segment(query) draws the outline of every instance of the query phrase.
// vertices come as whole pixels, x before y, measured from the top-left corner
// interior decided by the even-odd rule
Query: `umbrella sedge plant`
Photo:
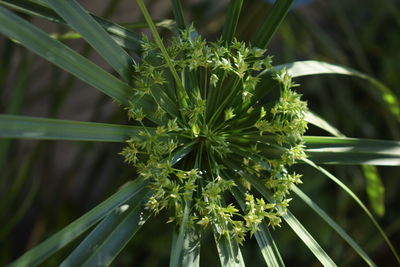
[[[388,88],[374,79],[349,68],[316,61],[305,61],[275,66],[266,48],[294,1],[277,0],[251,42],[247,43],[234,38],[243,0],[230,0],[221,36],[217,41],[211,42],[199,35],[193,25],[185,22],[180,1],[172,0],[171,4],[176,23],[175,35],[163,41],[142,0],[136,0],[150,30],[152,36],[134,34],[121,26],[92,15],[73,0],[21,1],[3,0],[0,9],[0,32],[107,95],[125,111],[132,125],[121,125],[71,121],[0,114],[0,137],[51,140],[125,142],[126,146],[120,153],[128,164],[137,170],[137,177],[128,177],[130,181],[93,209],[14,261],[10,266],[36,266],[82,235],[86,235],[62,262],[60,266],[78,266],[109,265],[148,219],[167,209],[171,215],[167,222],[174,224],[170,257],[170,266],[198,266],[201,258],[200,251],[202,233],[208,228],[212,231],[222,266],[244,266],[246,261],[241,255],[241,247],[249,238],[255,238],[267,266],[283,266],[285,261],[280,255],[271,233],[276,227],[284,227],[293,231],[324,266],[336,266],[335,262],[293,214],[290,210],[291,194],[295,194],[352,247],[368,265],[375,266],[374,260],[325,212],[301,190],[301,183],[308,181],[302,174],[293,172],[290,167],[295,164],[308,164],[334,182],[354,199],[382,236],[396,261],[400,262],[397,252],[369,210],[349,188],[318,164],[345,164],[400,165],[399,142],[344,137],[332,126],[309,110],[293,79],[300,76],[326,74],[352,75],[372,82],[381,92],[382,100],[396,117],[399,113],[398,101]],[[66,25],[89,43],[110,65],[117,72],[117,78],[15,14],[10,9]],[[333,137],[305,136],[309,123],[327,131]]]

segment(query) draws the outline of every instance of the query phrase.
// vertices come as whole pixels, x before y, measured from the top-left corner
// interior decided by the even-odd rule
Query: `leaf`
[[[243,2],[243,0],[231,0],[228,9],[228,13],[227,13],[223,28],[222,33],[221,39],[225,41],[225,43],[230,44],[233,39],[235,35],[236,28],[239,20],[241,10]]]
[[[60,42],[49,37],[46,33],[2,7],[0,7],[0,32],[17,41],[27,48],[60,67],[85,82],[114,99],[122,104],[127,105],[129,100],[129,86],[116,78]]]
[[[189,229],[188,228],[188,221],[190,213],[191,205],[191,201],[186,201],[183,216],[181,224],[180,222],[179,232],[177,232],[174,228],[173,240],[171,248],[170,259],[169,267],[176,267],[181,266],[182,255],[183,255],[185,237],[187,234]]]
[[[400,106],[399,101],[394,93],[390,89],[380,82],[372,77],[350,68],[338,65],[317,61],[298,61],[292,63],[276,66],[273,69],[278,70],[285,68],[288,70],[289,74],[294,77],[298,77],[311,75],[330,74],[336,74],[354,76],[366,80],[376,87],[380,91],[383,102],[387,105],[392,114],[400,121]]]
[[[186,233],[183,246],[182,257],[182,266],[185,266],[198,267],[200,263],[200,240],[201,242],[200,230],[196,229],[189,228],[187,232]]]
[[[383,185],[377,169],[376,167],[367,165],[363,165],[362,167],[363,171],[366,181],[366,189],[369,200],[373,209],[378,216],[383,216],[385,212],[384,197],[385,193],[385,189]]]
[[[303,159],[303,161],[317,170],[323,174],[334,182],[346,192],[361,208],[379,232],[391,250],[393,254],[396,258],[397,262],[400,263],[400,258],[394,247],[391,242],[387,236],[374,217],[368,209],[356,195],[344,184],[337,178],[332,174],[323,168],[317,165],[313,162],[307,159]]]
[[[29,139],[52,140],[88,141],[119,142],[123,142],[133,136],[138,136],[138,133],[144,129],[144,127],[107,124],[102,123],[84,122],[64,120],[41,118],[22,116],[0,114],[0,138],[18,138]],[[153,128],[146,128],[151,132]]]
[[[304,136],[303,139],[305,141],[306,149],[306,153],[313,162],[325,164],[362,164],[388,166],[396,166],[400,165],[400,142],[396,141],[386,141],[380,140],[337,137]]]
[[[311,199],[295,185],[293,185],[291,189],[298,196],[313,210],[334,230],[361,256],[364,260],[369,266],[376,266],[376,265],[363,249],[347,234],[343,228],[339,225],[323,210]]]
[[[55,23],[68,25],[67,24],[64,19],[47,6],[43,4],[37,3],[37,1],[29,0],[0,0],[0,4],[2,4],[20,12],[42,18]],[[140,49],[140,36],[136,34],[117,24],[108,21],[92,14],[90,14],[111,36],[117,44],[125,48],[138,52]]]
[[[268,13],[261,27],[256,34],[252,41],[252,44],[257,47],[263,48],[267,47],[270,41],[280,25],[286,16],[290,8],[294,1],[295,0],[277,0],[274,4],[272,8]]]
[[[280,254],[272,237],[265,222],[263,222],[258,226],[259,230],[254,234],[256,238],[258,245],[266,263],[270,267],[274,267],[285,266]],[[244,212],[245,209],[245,201],[244,194],[245,190],[241,184],[237,184],[237,186],[230,189],[232,194],[241,207]]]
[[[321,247],[318,243],[304,227],[297,219],[288,209],[286,213],[282,212],[282,217],[288,224],[296,234],[323,265],[326,266],[336,266],[336,265],[325,251]],[[230,160],[226,160],[225,163],[235,172],[236,172],[244,178],[266,199],[270,202],[273,202],[272,195],[260,179],[255,178],[254,176],[240,170],[237,164]],[[256,163],[260,160],[254,159]]]
[[[143,199],[137,203],[132,210],[128,211],[128,213],[111,232],[108,232],[108,235],[106,239],[96,247],[96,249],[90,253],[90,257],[83,262],[80,266],[92,267],[93,266],[109,266],[116,257],[132,238],[139,229],[146,221],[149,218],[150,214],[143,210],[142,202],[145,200]],[[146,195],[149,196],[150,192]]]
[[[232,239],[228,239],[227,237],[223,236],[219,236],[219,234],[214,231],[214,237],[217,247],[221,265],[225,267],[245,267],[245,266],[239,246],[236,241]]]
[[[173,13],[178,27],[178,29],[183,30],[186,28],[183,12],[181,2],[180,0],[171,0]]]
[[[10,266],[20,267],[27,266],[35,266],[39,264],[68,244],[103,218],[111,211],[139,193],[145,188],[147,183],[142,181],[144,179],[137,179],[127,184],[120,190],[78,219],[37,246],[23,255],[11,264]]]
[[[305,121],[326,131],[334,136],[339,137],[344,137],[344,135],[337,129],[331,125],[326,121],[322,118],[316,114],[310,111],[308,111],[305,115]]]
[[[127,82],[131,81],[131,77],[133,70],[134,61],[121,47],[117,45],[107,33],[76,1],[72,0],[64,1],[66,0],[46,0],[47,3],[75,30],[103,57]]]
[[[101,249],[99,247],[107,242],[109,237],[113,235],[113,231],[136,209],[141,210],[142,204],[149,192],[144,190],[116,208],[99,223],[90,233],[61,264],[60,267],[75,266],[82,266],[83,263],[91,257],[105,257],[105,255],[94,255]],[[101,264],[96,264],[96,266],[101,265],[108,265],[104,262]],[[138,218],[142,217],[139,213]],[[144,223],[144,219],[140,223]]]

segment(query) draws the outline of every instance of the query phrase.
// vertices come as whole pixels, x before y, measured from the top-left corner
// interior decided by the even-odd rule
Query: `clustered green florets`
[[[166,48],[172,64],[181,81],[177,81],[158,46],[144,37],[142,44],[142,62],[136,66],[133,81],[132,99],[127,109],[129,117],[144,126],[139,135],[127,140],[128,145],[121,153],[127,161],[136,167],[140,176],[149,180],[153,194],[145,205],[155,214],[166,208],[174,208],[174,215],[170,217],[169,222],[185,223],[190,227],[198,225],[205,227],[210,225],[216,233],[234,238],[241,243],[247,232],[256,233],[259,224],[265,220],[273,227],[278,226],[290,200],[287,196],[292,184],[301,183],[301,175],[288,172],[287,167],[305,157],[302,138],[307,127],[304,116],[308,106],[293,89],[294,85],[286,70],[274,71],[271,65],[271,57],[265,57],[265,49],[251,48],[235,40],[229,46],[220,41],[211,44],[195,34],[192,28],[173,38]],[[272,76],[279,86],[280,95],[267,102],[264,95],[260,95],[258,89],[263,78]],[[252,193],[253,189],[249,177],[257,178],[270,190],[271,199],[256,198]],[[237,208],[228,192],[239,187],[245,191],[242,212]]]

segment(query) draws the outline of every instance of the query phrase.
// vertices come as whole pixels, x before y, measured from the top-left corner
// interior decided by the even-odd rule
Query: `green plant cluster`
[[[165,208],[172,208],[175,212],[168,222],[184,223],[191,227],[198,225],[205,227],[211,225],[219,235],[233,238],[242,243],[247,232],[254,234],[265,218],[271,227],[280,226],[282,213],[284,214],[290,200],[288,196],[291,185],[301,183],[301,175],[289,172],[287,167],[306,157],[302,137],[307,127],[304,117],[307,110],[307,103],[301,100],[301,96],[292,89],[295,85],[285,70],[275,72],[271,66],[271,57],[265,56],[266,50],[247,46],[243,43],[235,40],[228,44],[222,41],[209,42],[198,36],[192,27],[172,39],[166,48],[174,69],[170,69],[167,61],[158,45],[143,37],[141,63],[135,66],[132,94],[132,99],[128,108],[128,116],[142,125],[143,129],[138,136],[130,138],[121,154],[137,169],[140,176],[151,181],[150,186],[153,192],[146,205],[149,210],[156,214]],[[263,75],[272,75],[279,85],[281,94],[266,105],[260,105],[255,97],[256,88]],[[274,194],[270,202],[251,194],[251,186],[242,175],[243,171],[261,179]],[[229,189],[238,185],[246,187],[245,208],[241,213],[228,196]],[[242,171],[235,170],[224,164],[227,159],[235,161],[242,167]],[[176,153],[181,155],[184,150],[189,150],[181,164],[174,165]],[[174,80],[173,70],[184,80],[189,80],[189,84],[179,84],[179,80]],[[152,132],[145,126],[153,126],[158,125]],[[177,103],[176,110],[168,102]],[[147,106],[141,103],[152,103]],[[226,88],[230,90],[224,95]]]

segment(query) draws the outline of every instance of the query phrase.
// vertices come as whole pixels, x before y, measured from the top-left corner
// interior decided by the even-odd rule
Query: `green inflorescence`
[[[171,40],[166,48],[173,66],[180,79],[176,80],[160,50],[156,44],[143,37],[141,63],[134,68],[132,98],[127,109],[129,117],[144,127],[139,135],[129,139],[121,154],[137,169],[139,175],[148,180],[153,193],[146,203],[146,207],[155,214],[164,209],[172,209],[173,213],[168,222],[184,223],[191,227],[198,225],[204,227],[211,226],[218,234],[233,238],[242,243],[247,233],[254,234],[262,221],[273,227],[279,226],[290,200],[288,196],[291,185],[301,183],[301,175],[289,172],[288,167],[305,157],[302,137],[307,127],[304,116],[308,106],[293,89],[295,85],[286,70],[274,71],[271,65],[271,57],[265,56],[265,50],[249,46],[235,40],[227,46],[223,41],[207,42],[190,28]],[[271,199],[267,200],[258,197],[248,178],[253,177],[264,183],[271,193]],[[271,89],[271,99],[260,93],[258,87],[265,77],[274,77],[276,88]],[[240,212],[230,192],[235,186],[246,190],[244,208]]]

